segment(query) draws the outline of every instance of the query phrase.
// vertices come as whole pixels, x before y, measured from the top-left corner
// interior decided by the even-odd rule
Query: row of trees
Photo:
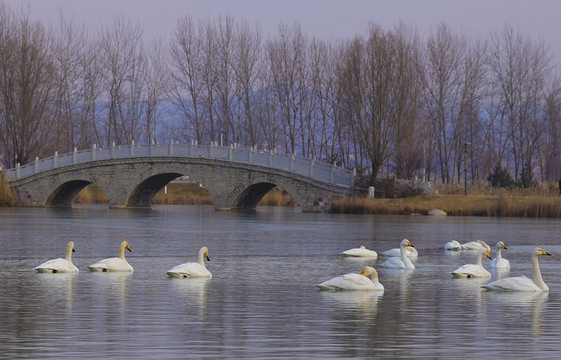
[[[305,35],[299,25],[280,25],[276,36],[265,39],[259,27],[224,16],[197,22],[187,16],[180,18],[169,41],[158,40],[145,45],[141,27],[118,17],[111,26],[93,35],[60,15],[57,25],[48,25],[30,19],[29,14],[0,7],[0,153],[6,166],[60,153],[93,146],[139,142],[187,141],[232,143],[312,157],[364,172],[372,184],[381,174],[403,178],[421,177],[445,183],[462,181],[466,165],[471,180],[484,180],[497,163],[507,167],[517,179],[523,168],[531,168],[543,180],[557,179],[561,174],[561,84],[548,46],[533,40],[508,25],[485,40],[466,38],[453,33],[446,25],[438,25],[425,39],[403,23],[388,31],[372,23],[364,34],[340,41],[327,41]]]

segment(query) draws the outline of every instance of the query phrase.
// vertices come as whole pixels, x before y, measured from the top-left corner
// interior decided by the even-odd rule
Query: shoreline
[[[348,214],[426,215],[429,211],[437,209],[443,211],[449,216],[519,217],[540,218],[561,218],[561,198],[557,189],[547,183],[541,186],[533,189],[492,189],[488,187],[470,187],[470,195],[463,195],[463,186],[455,185],[447,185],[438,187],[438,195],[421,195],[404,198],[370,198],[362,196],[341,197],[333,200],[329,213]],[[208,191],[197,184],[183,183],[169,183],[165,189],[161,189],[154,197],[153,204],[158,205],[214,205],[213,199]],[[258,206],[298,206],[294,198],[280,188],[275,188],[263,197]],[[90,184],[80,192],[74,200],[73,204],[103,204],[108,203],[107,198],[100,188]],[[7,186],[0,186],[0,206],[9,207],[14,206],[13,197]]]

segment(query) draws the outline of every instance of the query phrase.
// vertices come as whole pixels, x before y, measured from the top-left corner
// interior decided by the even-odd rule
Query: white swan
[[[401,255],[401,249],[399,248],[394,248],[384,252],[383,254],[388,257],[400,257]],[[407,257],[411,258],[415,258],[414,259],[418,257],[418,253],[416,249],[414,247],[408,246],[406,248],[406,253]]]
[[[486,285],[482,285],[482,287],[488,290],[503,291],[514,291],[537,292],[548,292],[549,288],[543,280],[539,266],[538,256],[543,255],[552,255],[539,248],[535,248],[532,253],[533,268],[534,276],[534,281],[524,276],[512,277],[494,281]]]
[[[490,246],[482,240],[475,240],[477,241],[466,242],[468,243],[461,244],[462,250],[478,250],[482,248],[485,248],[490,251]]]
[[[360,246],[360,248],[353,248],[345,251],[341,253],[342,255],[352,257],[366,257],[377,258],[378,255],[377,255],[376,251],[367,249],[366,250],[365,246]]]
[[[352,273],[341,275],[316,285],[318,287],[322,290],[370,290],[383,291],[384,289],[383,285],[378,280],[378,275],[376,270],[369,266],[365,266],[362,270],[360,274]],[[369,275],[371,279],[368,278]]]
[[[503,241],[499,241],[496,246],[497,252],[496,258],[491,260],[489,264],[490,269],[491,268],[498,269],[506,269],[504,270],[510,269],[510,264],[509,260],[502,258],[501,251],[503,248],[507,251],[507,248]]]
[[[129,245],[127,241],[122,241],[120,246],[119,257],[106,258],[87,267],[91,272],[111,272],[115,271],[122,272],[133,272],[133,267],[126,261],[124,254],[124,250],[126,249],[132,252]]]
[[[386,268],[410,269],[414,269],[415,267],[409,258],[406,253],[406,247],[414,247],[410,241],[406,239],[403,239],[400,244],[400,248],[401,256],[399,257],[391,257],[381,265]]]
[[[444,250],[449,251],[460,251],[462,250],[462,246],[457,240],[453,240],[449,242],[447,242],[444,246]]]
[[[33,269],[41,273],[78,273],[79,269],[72,263],[72,252],[75,252],[74,247],[74,241],[69,241],[67,245],[66,252],[66,259],[60,258],[54,259],[47,261],[36,267]]]
[[[478,253],[478,259],[476,264],[466,264],[451,272],[454,278],[491,278],[490,272],[485,269],[482,265],[482,256],[485,255],[490,259],[491,259],[489,252],[486,248],[481,248]]]
[[[198,258],[198,262],[190,262],[178,265],[167,271],[167,275],[171,278],[189,278],[198,277],[211,278],[212,274],[209,272],[204,263],[204,258],[206,258],[208,262],[210,260],[208,247],[204,246],[199,250]]]

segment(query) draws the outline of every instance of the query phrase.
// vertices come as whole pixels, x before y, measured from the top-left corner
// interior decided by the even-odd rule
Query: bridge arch
[[[45,206],[63,207],[67,207],[72,205],[72,201],[80,191],[92,182],[85,180],[71,180],[63,183],[54,190],[48,197],[45,202]]]
[[[169,173],[167,172],[151,176],[138,184],[131,193],[126,202],[125,207],[151,207],[153,199],[157,192],[166,186],[171,181],[183,175],[181,174],[173,172]]]

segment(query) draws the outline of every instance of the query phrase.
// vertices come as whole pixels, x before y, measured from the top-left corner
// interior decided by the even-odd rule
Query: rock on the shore
[[[445,211],[438,209],[432,209],[427,212],[427,215],[436,216],[447,216],[447,213]]]

